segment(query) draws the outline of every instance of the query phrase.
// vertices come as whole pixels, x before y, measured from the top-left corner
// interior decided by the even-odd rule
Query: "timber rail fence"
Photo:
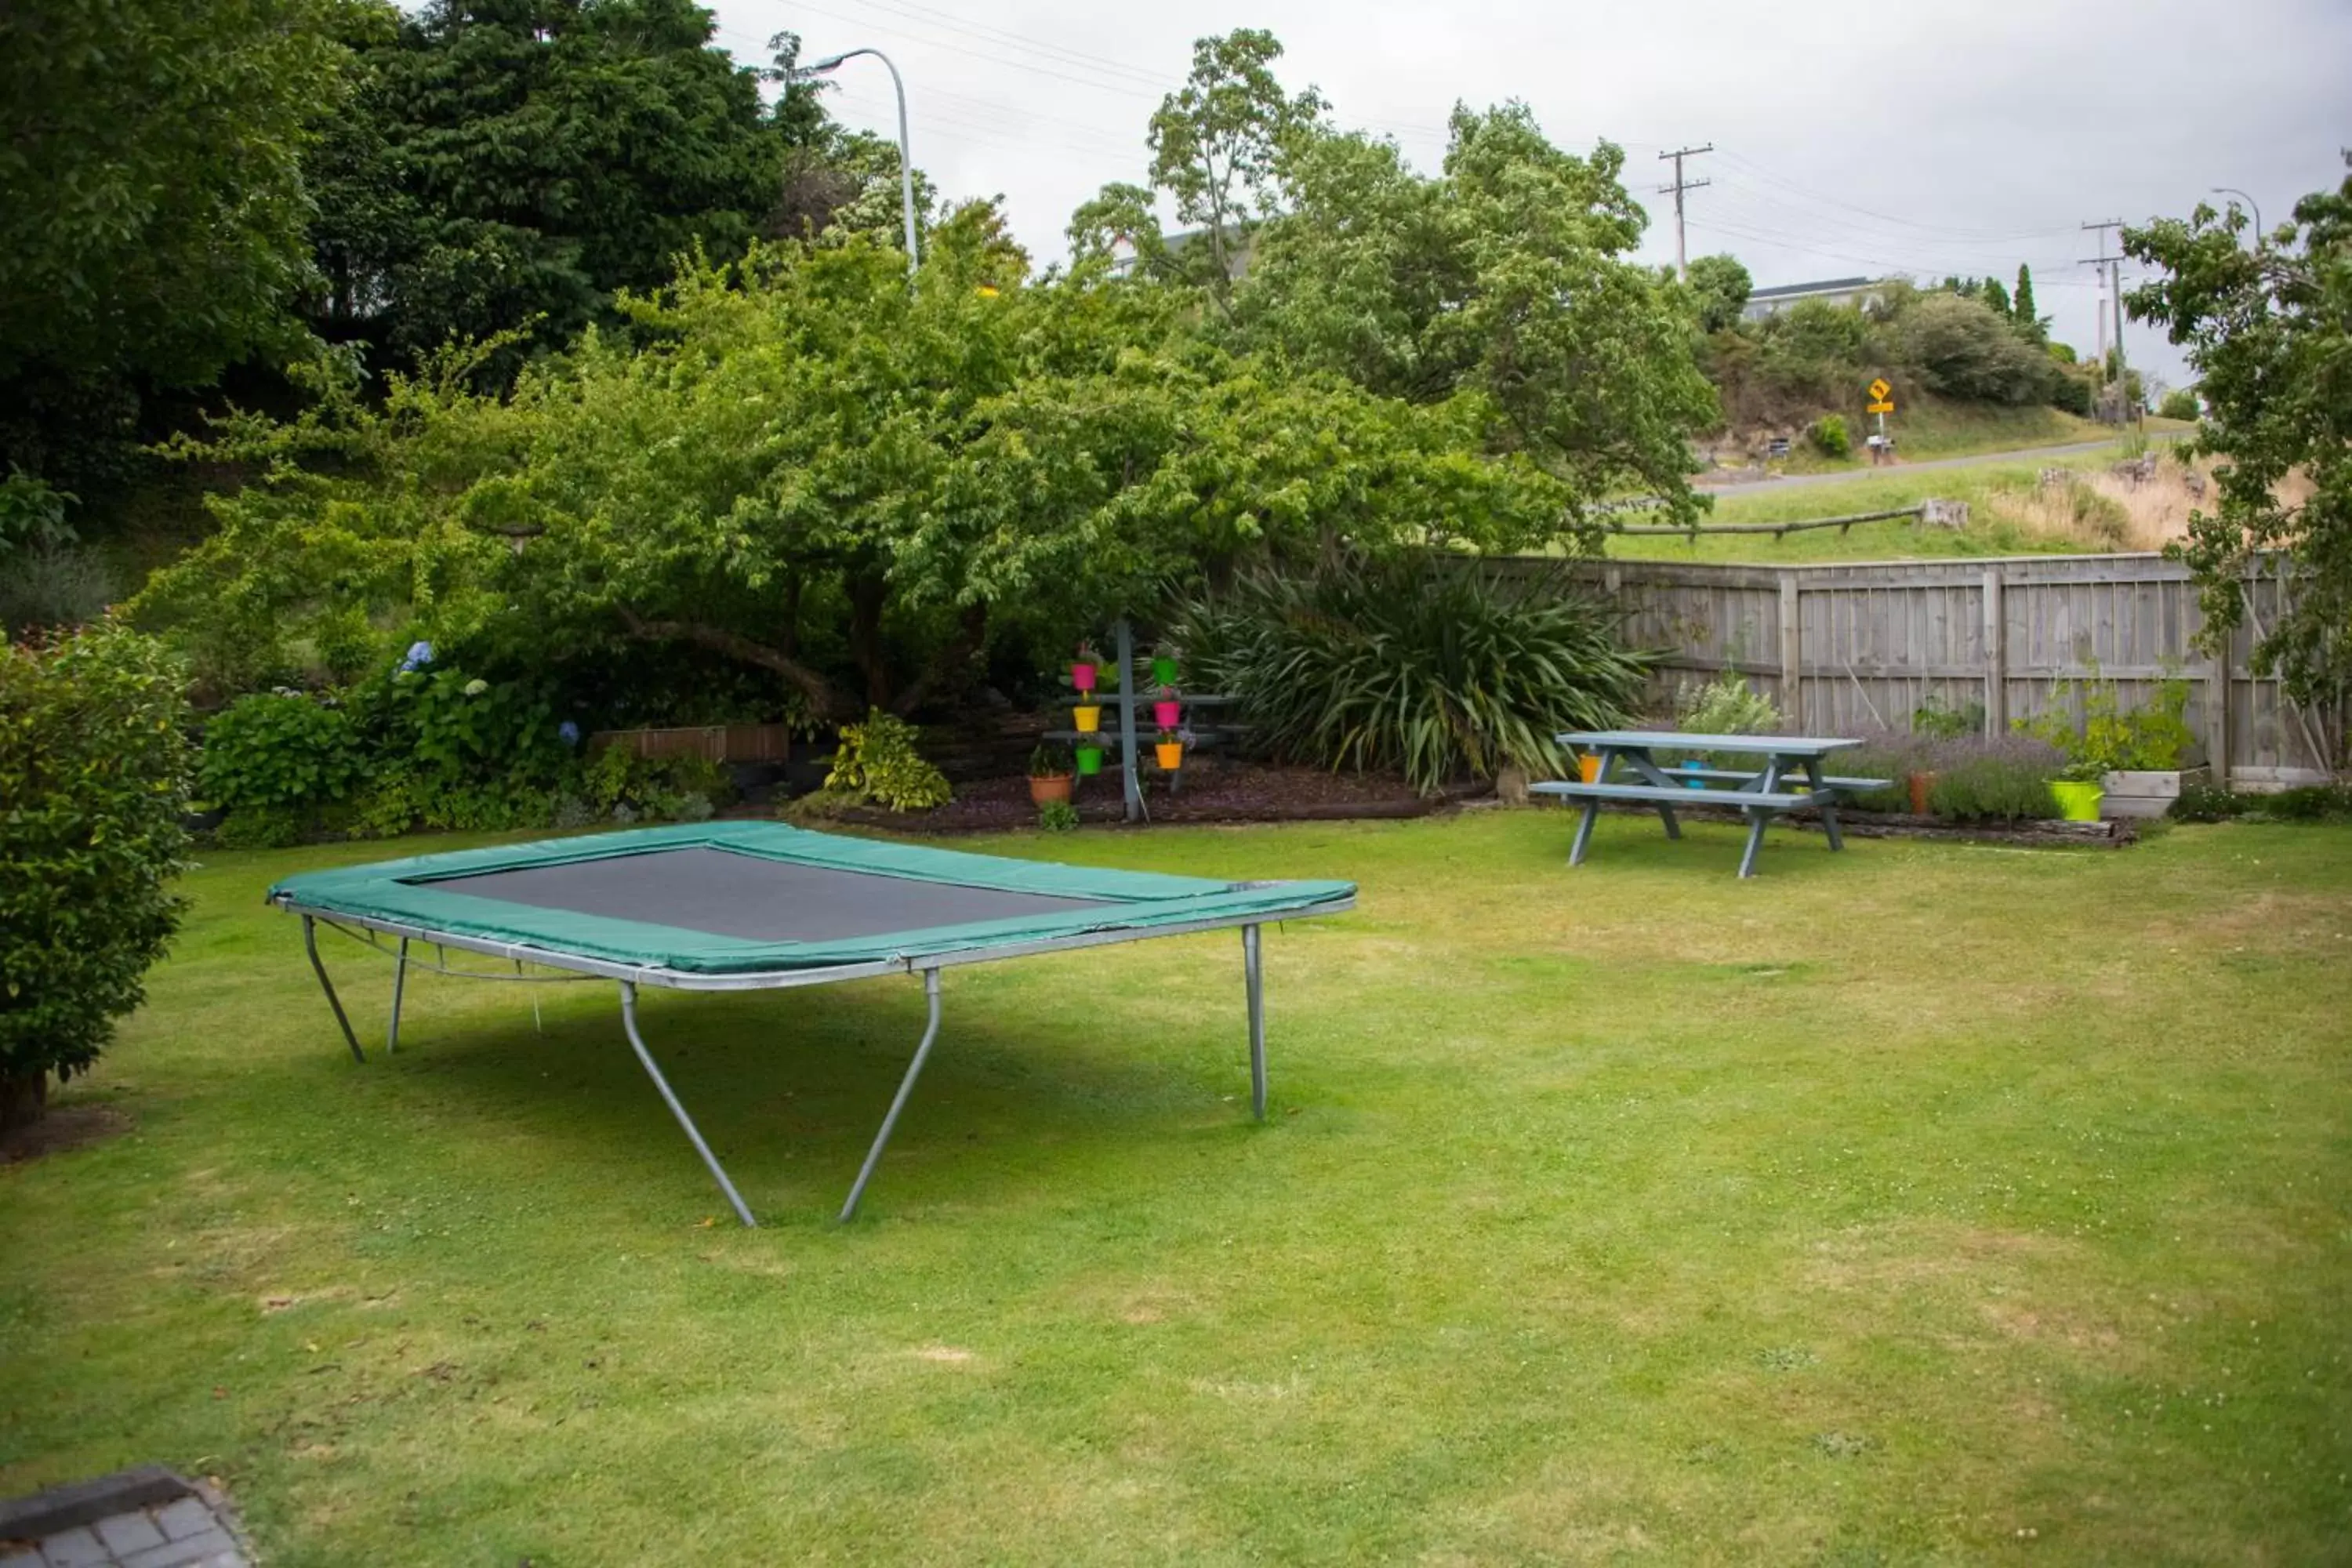
[[[1579,563],[1569,571],[1622,607],[1633,646],[1667,650],[1656,678],[1662,698],[1682,684],[1736,670],[1776,701],[1792,731],[1817,734],[1909,728],[1914,710],[1932,700],[1958,710],[1981,704],[1987,733],[1997,734],[2049,706],[2067,682],[2112,679],[2126,710],[2146,701],[2168,675],[2188,679],[2193,689],[2187,717],[2219,782],[2258,789],[2321,780],[2341,752],[2347,711],[2294,705],[2273,680],[2253,677],[2248,653],[2260,630],[2274,622],[2284,588],[2274,562],[2249,582],[2249,618],[2233,636],[2226,658],[2210,658],[2193,645],[2202,621],[2196,587],[2186,567],[2154,552],[1786,565],[1613,561]],[[1490,562],[1500,574],[1558,573],[1558,562]]]

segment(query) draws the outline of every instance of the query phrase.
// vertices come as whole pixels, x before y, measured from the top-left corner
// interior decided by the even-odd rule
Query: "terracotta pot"
[[[1093,691],[1097,683],[1097,666],[1091,663],[1076,662],[1071,666],[1071,677],[1074,687],[1080,692]]]
[[[1101,712],[1101,706],[1093,704],[1081,704],[1073,709],[1074,724],[1076,731],[1083,733],[1093,733],[1099,730]]]
[[[1154,719],[1156,726],[1162,729],[1176,729],[1181,721],[1181,705],[1180,700],[1160,700],[1154,702]]]
[[[1181,743],[1157,743],[1155,749],[1159,764],[1164,770],[1174,772],[1181,767],[1184,746]]]
[[[1929,797],[1937,776],[1934,771],[1910,773],[1907,777],[1908,800],[1911,813],[1916,816],[1929,815]]]
[[[1099,773],[1103,759],[1103,752],[1100,747],[1080,746],[1074,752],[1076,773],[1080,776],[1093,776]]]
[[[1066,803],[1071,799],[1073,782],[1072,775],[1055,775],[1051,776],[1032,776],[1028,782],[1033,804],[1040,806],[1055,803]]]

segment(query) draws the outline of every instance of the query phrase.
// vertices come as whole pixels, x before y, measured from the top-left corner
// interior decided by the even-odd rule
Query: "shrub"
[[[27,647],[0,646],[0,1127],[39,1115],[50,1073],[62,1080],[88,1068],[111,1037],[114,1021],[141,1005],[144,971],[164,952],[183,907],[167,889],[186,845],[179,820],[186,806],[184,673],[159,645],[109,620],[83,632]]]
[[[1556,777],[1561,767],[1557,731],[1621,725],[1640,697],[1649,661],[1618,643],[1613,613],[1555,576],[1500,581],[1465,563],[1407,556],[1383,561],[1344,559],[1307,576],[1248,575],[1214,598],[1195,599],[1182,608],[1180,636],[1195,679],[1237,697],[1257,743],[1277,758],[1326,766],[1398,770],[1424,795],[1465,773],[1486,778],[1506,764]]]
[[[2255,806],[2251,799],[2217,785],[2185,784],[2168,813],[2177,819],[2193,822],[2215,822],[2231,819],[2246,814]]]
[[[2201,416],[2201,404],[2197,394],[2189,388],[2172,388],[2164,394],[2158,405],[2158,413],[2164,418],[2197,422]]]
[[[1913,733],[1932,741],[1961,741],[1982,733],[1986,720],[1984,705],[1979,700],[1955,707],[1937,697],[1930,697],[1915,710],[1912,719]]]
[[[114,595],[113,579],[93,550],[68,543],[39,544],[13,552],[0,549],[0,636],[19,635],[37,628],[86,625],[100,617]]]
[[[1960,821],[1990,820],[2008,821],[2049,819],[2059,814],[2050,785],[2061,771],[2063,760],[2055,750],[2024,736],[2014,736],[1984,744],[1944,762],[1928,794],[1931,814]]]
[[[235,815],[255,811],[301,811],[346,797],[362,775],[365,762],[349,713],[299,693],[264,693],[241,698],[212,719],[205,728],[198,788],[203,801]]]
[[[1079,817],[1075,806],[1067,801],[1055,801],[1041,806],[1038,815],[1038,826],[1044,831],[1059,833],[1074,830],[1079,826]]]
[[[1828,414],[1814,421],[1806,432],[1809,442],[1821,453],[1834,459],[1849,457],[1853,448],[1851,438],[1844,418],[1839,414]]]
[[[717,805],[731,794],[731,781],[722,766],[698,755],[645,759],[625,746],[609,745],[598,752],[583,775],[583,803],[599,816],[621,820],[664,819],[688,821],[709,820]]]
[[[2180,767],[2196,742],[2184,718],[2190,693],[2187,681],[2178,676],[2162,680],[2147,703],[2129,713],[2122,713],[2115,683],[2095,678],[2082,689],[2083,721],[2078,728],[2068,710],[2075,686],[2064,681],[2053,690],[2048,709],[2032,718],[2015,721],[2014,729],[2050,744],[2086,778],[2118,770],[2168,771]]]
[[[844,792],[897,813],[927,809],[947,803],[952,794],[944,774],[919,756],[915,749],[916,729],[906,721],[875,708],[862,725],[843,726],[834,765],[825,781],[826,790]]]
[[[1901,317],[1898,335],[1907,362],[1917,365],[1928,390],[1952,397],[2021,405],[2046,400],[2058,378],[2047,353],[2017,332],[2011,322],[1977,299],[1939,291],[1922,297]]]
[[[1783,718],[1770,699],[1752,689],[1742,676],[1727,670],[1711,682],[1683,686],[1676,694],[1675,728],[1686,731],[1714,734],[1763,734],[1779,730]]]

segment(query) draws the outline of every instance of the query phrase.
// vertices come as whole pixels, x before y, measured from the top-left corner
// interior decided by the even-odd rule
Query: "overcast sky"
[[[1188,69],[1192,39],[1239,26],[1267,27],[1286,44],[1285,85],[1320,87],[1341,124],[1392,134],[1417,167],[1435,171],[1450,106],[1525,100],[1555,142],[1580,152],[1603,136],[1627,149],[1629,186],[1653,214],[1643,257],[1671,261],[1675,237],[1662,150],[1713,142],[1715,153],[1688,160],[1688,177],[1713,182],[1687,195],[1690,254],[1735,253],[1762,287],[1853,275],[2034,272],[2038,300],[2061,336],[2089,352],[2095,341],[2097,235],[2080,231],[2085,220],[2185,213],[2218,184],[2243,187],[2274,225],[2300,194],[2341,181],[2340,148],[2352,144],[2352,0],[2142,0],[2125,5],[2062,0],[1867,7],[1706,0],[1625,5],[1276,0],[1107,5],[1100,0],[715,0],[723,43],[743,59],[763,58],[767,37],[787,26],[804,37],[804,59],[863,45],[888,51],[907,79],[915,158],[950,196],[1003,195],[1015,232],[1041,263],[1062,257],[1070,209],[1109,180],[1144,181],[1147,116]],[[845,65],[831,107],[845,123],[896,134],[888,75],[877,61]],[[2177,356],[2148,328],[2126,326],[2133,363],[2182,380]]]

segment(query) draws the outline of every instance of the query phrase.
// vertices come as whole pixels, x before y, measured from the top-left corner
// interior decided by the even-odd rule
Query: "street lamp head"
[[[835,55],[800,68],[799,75],[813,76],[825,74],[838,68],[845,62],[847,55]]]

